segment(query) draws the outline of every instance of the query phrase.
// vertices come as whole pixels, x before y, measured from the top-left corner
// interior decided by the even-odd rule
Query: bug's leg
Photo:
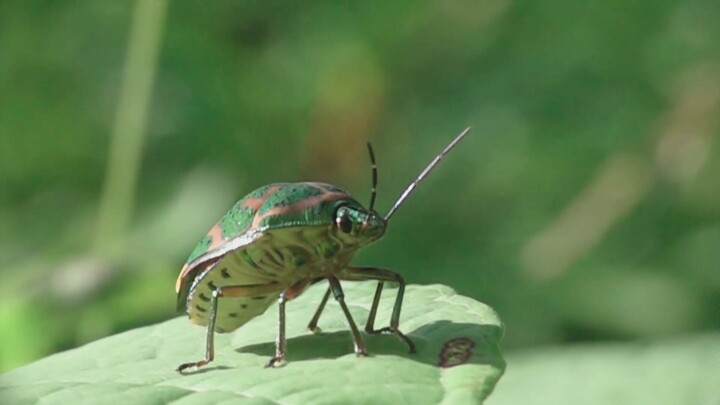
[[[318,308],[317,309],[314,315],[309,323],[307,327],[311,332],[319,334],[320,330],[317,326],[317,324],[332,291],[332,287],[328,287],[328,288],[323,297]]]
[[[249,297],[261,295],[274,292],[278,290],[277,284],[258,284],[256,285],[226,286],[218,287],[213,291],[210,304],[211,306],[206,339],[206,354],[204,359],[196,362],[185,363],[177,367],[176,371],[181,373],[185,370],[192,367],[198,368],[208,364],[214,359],[214,334],[219,298],[224,297]]]
[[[286,327],[285,314],[286,292],[284,291],[279,295],[278,302],[279,311],[278,326],[278,334],[276,342],[276,352],[274,356],[265,367],[273,367],[282,363],[285,357],[286,351],[286,346],[285,325]]]
[[[300,281],[286,289],[283,293],[286,301],[292,300],[296,298],[310,286],[324,279],[325,278],[305,279]],[[329,298],[331,292],[331,288],[328,288],[322,300],[313,317],[308,325],[309,330],[314,333],[319,332],[319,328],[316,327],[321,314]]]
[[[344,300],[344,295],[340,283],[337,278],[332,276],[328,278],[333,295],[340,305],[345,315],[352,333],[354,344],[354,351],[359,356],[367,356],[367,350],[363,339],[360,333]]]
[[[211,305],[210,316],[208,324],[206,340],[206,354],[204,360],[198,361],[199,362],[184,363],[177,367],[176,371],[181,373],[186,369],[192,367],[198,368],[211,362],[214,358],[214,331],[217,312],[218,300],[219,295],[217,289],[213,291],[211,299]]]
[[[279,315],[278,322],[278,334],[276,342],[276,352],[274,356],[265,367],[273,367],[279,365],[284,361],[286,353],[286,325],[285,308],[286,302],[296,298],[311,284],[313,280],[305,279],[289,287],[280,293],[278,300]]]
[[[351,281],[372,280],[376,280],[379,282],[376,290],[366,325],[365,331],[371,334],[392,333],[407,345],[410,353],[417,352],[414,343],[404,334],[399,329],[399,323],[400,315],[405,289],[405,282],[401,275],[389,270],[377,268],[366,267],[358,268],[349,267],[344,269],[338,274],[338,278]],[[374,323],[383,287],[385,281],[397,282],[399,286],[390,321],[390,326],[378,329],[374,329]]]
[[[369,333],[375,333],[374,328],[374,324],[377,312],[378,307],[384,285],[384,281],[379,281],[376,290],[371,306],[365,328],[365,331]]]

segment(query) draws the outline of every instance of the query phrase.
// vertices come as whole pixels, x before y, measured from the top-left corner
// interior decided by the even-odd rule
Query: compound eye
[[[352,222],[350,218],[347,214],[343,213],[336,217],[336,224],[341,231],[345,233],[350,233],[352,229]]]

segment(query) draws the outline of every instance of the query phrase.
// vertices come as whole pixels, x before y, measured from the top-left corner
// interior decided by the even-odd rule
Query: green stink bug
[[[376,196],[377,170],[372,146],[368,145],[372,166],[372,188],[369,209],[365,208],[344,190],[329,184],[313,182],[291,183],[275,183],[258,188],[237,202],[211,229],[195,248],[182,269],[176,283],[178,310],[185,309],[192,323],[207,325],[206,354],[203,360],[179,365],[177,372],[207,364],[214,359],[214,332],[223,333],[231,332],[264,312],[277,298],[279,305],[279,327],[275,355],[266,366],[275,366],[283,361],[286,353],[285,330],[285,303],[297,297],[309,286],[324,279],[328,279],[329,287],[308,326],[314,332],[320,316],[331,294],[335,297],[344,313],[353,337],[355,353],[359,356],[368,355],[364,341],[345,303],[340,281],[377,280],[378,284],[365,328],[369,334],[392,333],[407,345],[411,353],[415,351],[414,343],[398,329],[405,286],[404,280],[398,273],[378,268],[349,266],[349,262],[359,248],[382,237],[391,217],[416,186],[468,132],[470,128],[466,128],[435,157],[401,195],[384,218],[373,209]],[[389,326],[375,330],[374,323],[384,282],[397,282],[399,286]],[[224,304],[219,307],[220,297]]]

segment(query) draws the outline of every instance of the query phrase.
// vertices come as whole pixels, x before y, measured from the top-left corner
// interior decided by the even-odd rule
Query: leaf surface
[[[48,357],[0,376],[0,397],[18,403],[42,401],[49,403],[161,403],[190,404],[223,403],[278,404],[334,404],[339,403],[368,404],[481,403],[491,392],[504,371],[505,364],[498,346],[504,328],[495,312],[486,305],[458,294],[443,285],[407,286],[400,327],[416,344],[419,353],[408,355],[406,346],[392,335],[364,335],[371,357],[359,358],[352,353],[352,341],[339,305],[329,302],[319,322],[321,333],[311,334],[305,328],[327,287],[321,283],[287,304],[287,364],[275,369],[263,368],[274,352],[274,343],[277,331],[277,306],[230,334],[216,334],[216,355],[213,363],[189,375],[181,375],[173,370],[181,363],[199,360],[204,356],[205,328],[193,325],[182,317],[112,336],[75,349]],[[346,301],[359,327],[363,326],[370,308],[376,284],[371,282],[355,283],[344,283]],[[385,287],[375,327],[387,326],[397,288]]]

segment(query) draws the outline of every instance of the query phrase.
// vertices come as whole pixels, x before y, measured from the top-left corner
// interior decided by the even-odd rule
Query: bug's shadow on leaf
[[[410,354],[405,344],[392,335],[371,335],[362,333],[371,357],[375,355],[394,355],[434,366],[450,367],[462,364],[487,364],[505,368],[505,362],[498,347],[503,332],[501,328],[495,325],[485,325],[469,323],[456,323],[445,319],[421,326],[408,334],[418,348],[416,353]],[[336,331],[314,334],[307,334],[287,339],[287,362],[293,362],[323,359],[336,359],[353,353],[353,343],[349,331]],[[268,342],[245,346],[235,350],[241,353],[249,353],[270,358],[275,354],[275,342]]]
[[[287,339],[287,350],[286,361],[293,362],[306,360],[329,359],[338,358],[353,353],[353,345],[351,336],[349,332],[341,332],[333,332],[303,335]],[[275,342],[263,343],[245,346],[236,350],[241,353],[251,353],[260,356],[272,357],[275,352]],[[375,342],[375,337],[364,335],[368,346]],[[399,353],[403,350],[397,350]]]

